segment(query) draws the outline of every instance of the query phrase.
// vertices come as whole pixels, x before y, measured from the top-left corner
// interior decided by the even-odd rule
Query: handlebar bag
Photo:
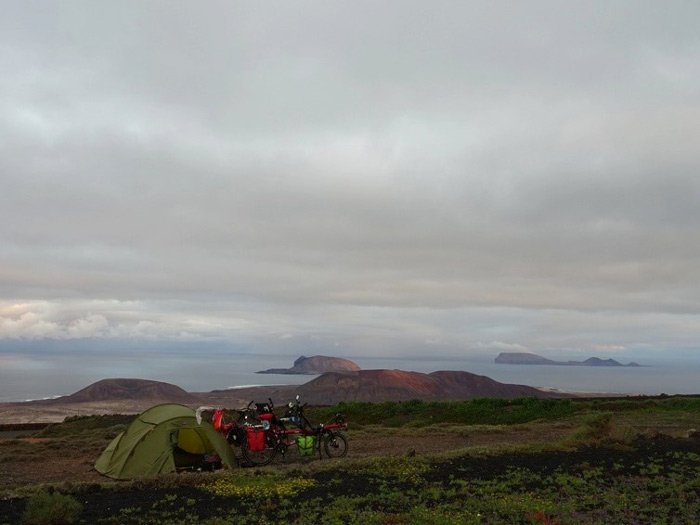
[[[246,427],[247,443],[247,449],[253,452],[258,452],[264,450],[265,446],[265,431],[262,429],[258,429],[250,427]]]
[[[266,421],[273,422],[275,418],[275,415],[271,412],[267,412],[269,413],[262,413],[258,416],[260,420]]]
[[[296,438],[296,442],[297,446],[300,456],[309,456],[313,455],[314,450],[315,438],[314,436],[300,436]]]

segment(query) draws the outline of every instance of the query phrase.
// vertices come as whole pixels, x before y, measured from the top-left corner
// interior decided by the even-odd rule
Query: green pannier
[[[309,456],[313,455],[314,450],[315,438],[314,436],[300,436],[296,438],[297,446],[300,456]]]

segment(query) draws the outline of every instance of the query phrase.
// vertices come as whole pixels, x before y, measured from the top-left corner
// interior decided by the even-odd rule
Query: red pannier
[[[224,415],[224,411],[221,409],[216,409],[212,416],[212,424],[215,430],[221,432],[223,423]]]
[[[236,425],[233,421],[225,422],[225,414],[224,410],[220,409],[216,409],[212,416],[212,424],[215,430],[224,434],[227,435],[231,429]]]
[[[253,452],[258,452],[264,450],[265,446],[265,432],[263,429],[259,429],[251,427],[246,427],[247,443],[247,449]]]

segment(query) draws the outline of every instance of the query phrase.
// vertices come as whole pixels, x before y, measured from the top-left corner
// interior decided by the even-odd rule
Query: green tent
[[[204,422],[197,424],[194,410],[183,405],[175,404],[163,404],[152,407],[141,414],[109,444],[95,463],[95,469],[102,474],[115,479],[128,479],[144,476],[149,476],[205,465],[206,455],[219,455],[223,466],[232,468],[235,463],[235,458],[232,450],[223,436],[215,431],[211,424]]]

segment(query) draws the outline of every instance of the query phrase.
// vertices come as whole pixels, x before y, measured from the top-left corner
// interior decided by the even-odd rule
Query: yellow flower
[[[303,490],[314,486],[315,481],[311,479],[301,478],[295,478],[283,479],[267,477],[246,478],[242,477],[229,477],[219,479],[211,483],[206,484],[201,487],[217,496],[226,497],[234,496],[241,497],[268,497],[272,496],[287,497],[295,495]]]

